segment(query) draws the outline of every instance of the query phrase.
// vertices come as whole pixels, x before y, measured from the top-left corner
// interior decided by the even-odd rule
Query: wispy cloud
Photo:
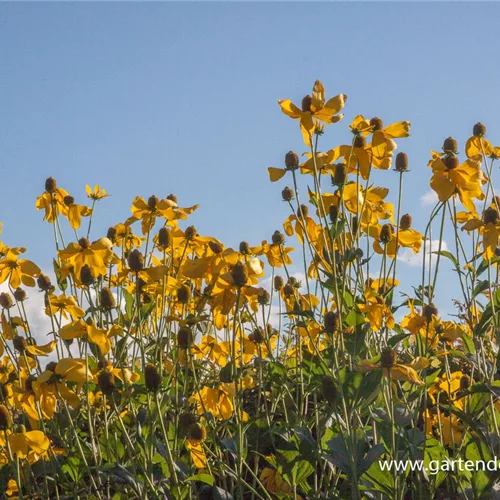
[[[407,264],[413,267],[421,267],[423,263],[423,244],[420,253],[415,253],[412,249],[406,248],[399,253],[398,260]],[[439,240],[433,240],[429,243],[429,241],[426,246],[426,266],[430,261],[435,262],[437,256],[431,252],[435,252],[439,250]],[[441,245],[441,250],[444,251],[448,250],[448,246],[445,240]]]
[[[435,191],[431,189],[430,189],[424,193],[420,198],[420,205],[423,207],[430,206],[436,204],[438,201],[438,197]]]

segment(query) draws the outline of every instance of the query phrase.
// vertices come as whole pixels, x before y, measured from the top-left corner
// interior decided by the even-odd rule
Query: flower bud
[[[137,249],[135,249],[129,254],[128,259],[128,265],[131,270],[132,271],[137,273],[141,271],[144,267],[144,257],[142,253]]]
[[[338,206],[334,205],[331,205],[329,211],[329,215],[330,221],[335,224],[338,218],[339,211]]]
[[[404,172],[408,171],[408,157],[406,153],[402,152],[401,152],[396,155],[395,166],[396,171],[400,172]]]
[[[294,170],[298,168],[299,166],[299,158],[297,154],[293,151],[289,151],[285,156],[285,165],[287,170]]]
[[[294,197],[294,193],[292,189],[288,187],[285,187],[282,191],[282,196],[283,200],[288,202],[289,201],[293,200]]]

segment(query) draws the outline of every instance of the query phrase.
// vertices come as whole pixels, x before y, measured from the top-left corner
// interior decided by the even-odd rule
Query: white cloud
[[[431,189],[430,189],[424,193],[420,198],[420,205],[423,207],[430,206],[436,204],[438,201],[438,197],[435,191]]]
[[[399,254],[398,260],[407,264],[413,267],[421,267],[423,263],[423,249],[424,245],[422,244],[421,252],[415,253],[412,249],[408,248],[403,249]],[[437,255],[431,253],[439,250],[439,240],[432,240],[429,245],[427,241],[426,250],[426,267],[429,262],[435,263]],[[445,251],[449,249],[446,241],[442,241],[441,246],[441,251]]]

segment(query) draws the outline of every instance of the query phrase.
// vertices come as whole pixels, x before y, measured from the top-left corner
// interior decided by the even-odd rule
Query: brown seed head
[[[392,368],[397,362],[397,358],[396,354],[392,348],[388,346],[383,349],[381,353],[381,359],[380,357],[381,366],[384,368]]]
[[[103,394],[107,396],[111,396],[115,389],[115,386],[112,374],[107,371],[100,371],[97,378],[98,386]]]
[[[307,95],[302,99],[301,108],[302,106],[302,111],[306,112],[311,111],[312,99],[313,98],[309,95]]]
[[[486,133],[486,129],[485,125],[480,122],[479,122],[475,124],[473,128],[473,135],[477,137],[484,137]]]
[[[179,347],[186,349],[191,345],[194,339],[194,337],[191,328],[187,327],[182,327],[178,329],[177,338],[177,343]]]
[[[287,170],[294,170],[298,168],[299,166],[299,158],[297,154],[293,151],[290,150],[285,156],[285,165]]]
[[[168,228],[164,227],[163,227],[159,229],[158,238],[158,242],[161,247],[166,248],[170,247],[172,243],[172,239],[171,232]]]
[[[401,217],[400,222],[400,229],[405,230],[407,230],[411,228],[412,224],[412,216],[409,214],[405,214]]]
[[[262,288],[259,292],[258,296],[257,297],[258,303],[261,305],[265,305],[269,304],[270,296],[269,292],[266,290]]]
[[[105,287],[101,289],[100,296],[100,302],[103,309],[109,310],[114,309],[116,306],[115,298],[114,298],[113,294],[109,288]]]
[[[160,387],[161,383],[161,377],[155,365],[151,363],[147,363],[144,369],[145,384],[147,389],[155,393]]]
[[[27,297],[26,291],[21,288],[17,288],[14,292],[14,297],[17,301],[21,302],[25,300]]]
[[[359,219],[356,215],[352,217],[351,226],[352,232],[354,235],[357,234],[359,227]]]
[[[144,267],[144,257],[142,253],[137,249],[133,249],[130,253],[128,257],[128,265],[131,270],[132,271],[137,273],[141,271]]]
[[[177,290],[177,298],[178,302],[182,304],[186,304],[190,300],[191,296],[191,289],[188,285],[184,284],[182,284]]]
[[[113,243],[115,243],[116,242],[117,230],[115,227],[109,227],[107,233],[107,238]]]
[[[286,283],[283,288],[283,293],[285,297],[290,297],[294,295],[294,288],[290,283]]]
[[[10,309],[13,305],[13,301],[11,296],[7,293],[0,293],[0,306],[5,309]]]
[[[340,186],[344,184],[346,182],[347,178],[347,170],[346,165],[339,163],[334,166],[336,167],[335,168],[334,173],[332,177],[332,183],[335,185]]]
[[[195,423],[197,422],[197,418],[193,413],[189,412],[185,412],[180,415],[179,416],[178,424],[178,428],[180,431],[187,432],[190,426]]]
[[[90,286],[94,283],[95,279],[95,275],[93,269],[87,264],[86,264],[81,268],[80,275],[80,282],[85,286]]]
[[[404,172],[408,171],[408,157],[406,153],[402,152],[401,152],[396,155],[395,167],[396,171],[400,172]]]
[[[294,192],[293,191],[290,187],[285,187],[282,191],[282,196],[283,200],[288,202],[289,201],[293,200],[294,196]]]
[[[159,201],[158,197],[155,195],[151,195],[153,196],[150,196],[147,203],[148,203],[149,209],[150,207],[153,211],[155,209]]]
[[[45,184],[45,191],[49,193],[53,193],[56,189],[57,188],[57,184],[55,179],[56,178],[50,177],[46,179]]]
[[[338,206],[334,205],[331,205],[329,211],[329,217],[331,222],[334,223],[337,221],[339,212]]]
[[[74,197],[70,195],[66,195],[68,196],[65,196],[63,201],[66,206],[70,206],[74,204]]]
[[[265,333],[263,328],[262,327],[258,327],[253,330],[253,331],[249,336],[249,340],[250,340],[258,344],[263,342],[265,339]]]
[[[27,342],[25,338],[21,336],[17,335],[13,338],[13,345],[16,350],[21,353],[25,351],[27,344]]]
[[[373,131],[378,131],[382,129],[383,127],[383,123],[382,119],[378,118],[379,117],[375,117],[370,120],[370,124],[372,128]]]
[[[449,171],[450,170],[457,168],[459,165],[459,161],[458,157],[453,154],[451,154],[442,158],[442,161]]]
[[[245,286],[248,280],[248,270],[246,264],[241,262],[237,262],[231,269],[231,276],[235,285],[238,286]]]
[[[39,287],[41,290],[46,292],[50,290],[52,286],[50,279],[47,275],[40,274],[37,279],[37,283]]]
[[[463,390],[467,390],[470,386],[471,380],[469,376],[467,375],[463,375],[460,380],[460,388]]]
[[[249,245],[246,241],[242,241],[239,246],[239,250],[241,254],[246,255],[250,254],[250,249]]]
[[[5,431],[6,430],[11,427],[12,423],[12,419],[9,411],[7,407],[3,405],[0,405],[0,429]]]
[[[208,244],[210,248],[214,254],[218,254],[222,252],[223,251],[223,247],[220,243],[211,241]]]
[[[274,277],[274,290],[276,291],[280,291],[284,284],[284,281],[282,277],[278,275]]]
[[[366,145],[366,140],[364,136],[360,135],[356,135],[354,139],[353,144],[354,148],[364,148]]]
[[[497,209],[493,207],[488,207],[487,209],[483,211],[483,222],[486,224],[491,223],[495,224],[498,220],[499,219],[499,215]]]
[[[86,238],[80,238],[78,241],[79,244],[82,249],[88,249],[91,245],[90,241]]]
[[[301,204],[297,209],[297,217],[302,218],[307,218],[309,214],[309,208],[307,205],[303,204]]]
[[[195,227],[193,226],[188,226],[185,231],[184,235],[186,240],[191,241],[196,237],[197,233],[197,231]]]
[[[189,426],[188,431],[188,435],[189,439],[200,441],[204,441],[205,440],[207,435],[205,427],[199,423],[194,423]]]
[[[325,313],[324,318],[324,329],[326,333],[332,334],[338,329],[339,323],[339,318],[337,313],[333,311],[329,311]]]
[[[444,140],[442,150],[446,153],[454,153],[454,154],[458,153],[458,146],[457,142],[454,138],[450,137],[448,137],[448,138]]]
[[[276,230],[273,234],[271,240],[272,238],[272,243],[275,245],[280,245],[284,244],[285,240],[285,238],[283,234],[280,231]]]
[[[379,239],[382,243],[387,243],[391,241],[393,236],[393,231],[394,233],[392,226],[389,224],[384,224],[381,229]]]
[[[433,315],[434,316],[438,316],[438,310],[432,301],[431,303],[424,306],[422,310],[422,316],[423,316],[429,321],[431,321]]]
[[[167,199],[175,203],[176,204],[178,203],[178,199],[176,195],[174,194],[169,194],[167,197]]]

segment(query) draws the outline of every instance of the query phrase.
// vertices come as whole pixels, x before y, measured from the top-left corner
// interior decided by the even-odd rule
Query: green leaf
[[[58,262],[54,259],[53,260],[53,266],[56,279],[59,289],[64,292],[67,288],[68,284],[66,279],[62,279],[61,271],[61,267]]]
[[[211,486],[213,486],[215,481],[214,477],[212,475],[208,474],[196,474],[198,475],[193,475],[185,479],[185,481],[196,481],[205,483]]]

